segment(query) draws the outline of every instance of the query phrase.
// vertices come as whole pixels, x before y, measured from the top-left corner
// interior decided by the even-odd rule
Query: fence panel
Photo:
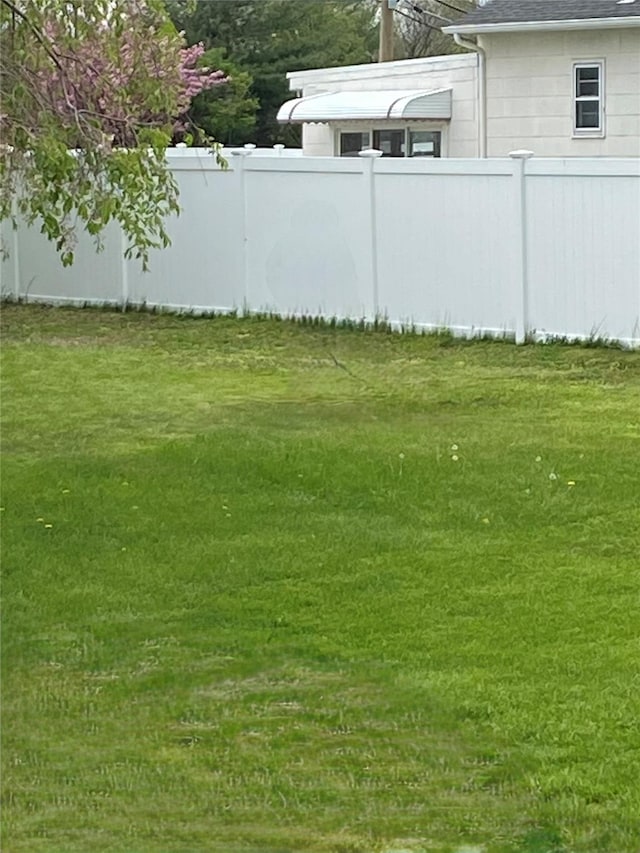
[[[327,317],[373,317],[368,199],[368,189],[361,160],[339,161],[305,158],[291,159],[284,169],[281,161],[246,158],[247,302],[255,310],[266,310],[288,315],[312,314]]]
[[[16,297],[19,293],[19,268],[16,264],[16,248],[20,235],[13,230],[9,220],[0,221],[0,298]]]
[[[501,333],[515,331],[518,282],[514,280],[514,253],[516,248],[513,216],[512,165],[510,161],[474,163],[444,160],[433,163],[416,163],[412,169],[397,170],[396,164],[384,161],[376,163],[376,211],[380,310],[396,323],[411,322],[427,328],[446,328],[465,333]]]
[[[133,260],[126,264],[125,296],[129,302],[193,310],[227,310],[242,307],[242,295],[239,286],[241,275],[243,247],[239,236],[238,225],[242,203],[233,169],[221,171],[209,153],[190,155],[183,153],[171,161],[179,185],[182,213],[168,222],[168,229],[172,242],[170,249],[151,252],[149,273],[142,271],[139,261]]]
[[[123,262],[123,237],[116,225],[106,229],[103,254],[97,254],[89,236],[81,232],[74,267],[63,269],[53,248],[35,228],[21,227],[16,235],[3,224],[3,241],[11,256],[2,264],[2,293],[46,301],[147,304],[198,311],[235,309],[372,320],[381,315],[398,325],[451,329],[458,334],[515,333],[521,341],[527,330],[536,334],[575,337],[599,336],[640,345],[640,163],[634,160],[532,160],[519,159],[419,161],[365,158],[343,159],[256,154],[246,150],[230,156],[230,170],[222,171],[205,151],[182,150],[169,155],[181,189],[182,215],[167,223],[173,246],[151,254],[150,271],[143,274],[138,261]]]
[[[39,298],[43,300],[76,303],[116,304],[121,300],[122,246],[120,228],[112,223],[102,235],[103,250],[97,254],[93,238],[84,232],[79,233],[73,266],[64,268],[61,264],[54,246],[43,237],[37,225],[30,227],[23,225],[19,228],[18,252],[12,263],[19,263],[20,280],[16,295],[25,298]],[[11,244],[8,251],[14,251]]]
[[[539,333],[572,337],[604,337],[629,342],[640,340],[640,169],[636,161],[532,161],[527,165],[527,200],[529,279],[529,317],[531,329]]]

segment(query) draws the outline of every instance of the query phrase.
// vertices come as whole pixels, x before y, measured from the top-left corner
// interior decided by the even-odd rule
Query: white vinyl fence
[[[640,161],[624,159],[527,159],[527,152],[514,152],[511,158],[482,160],[431,159],[315,158],[241,149],[229,155],[229,169],[221,172],[208,152],[184,148],[169,155],[180,185],[183,214],[170,222],[171,248],[153,254],[149,272],[143,273],[138,262],[123,260],[124,242],[117,226],[107,230],[104,252],[96,254],[91,239],[82,235],[73,267],[63,270],[54,251],[34,227],[3,231],[10,256],[3,264],[3,295],[55,303],[143,304],[198,312],[231,310],[372,320],[382,317],[397,327],[412,325],[419,329],[449,329],[458,334],[506,334],[521,342],[527,336],[600,337],[640,346]]]

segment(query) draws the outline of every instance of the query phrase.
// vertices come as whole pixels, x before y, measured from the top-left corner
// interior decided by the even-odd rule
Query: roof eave
[[[344,80],[345,73],[361,74],[369,78],[373,78],[377,76],[385,78],[397,71],[414,73],[418,74],[424,70],[428,71],[432,67],[439,67],[451,64],[457,67],[462,67],[475,64],[477,56],[459,53],[432,57],[425,57],[381,63],[374,62],[345,66],[336,66],[321,68],[292,71],[287,72],[286,76],[291,90],[295,90],[309,84],[320,83],[330,85],[331,82]]]
[[[593,29],[608,29],[640,26],[640,15],[624,17],[587,19],[576,19],[557,21],[504,22],[498,23],[450,25],[442,28],[442,32],[449,34],[472,34],[538,31],[542,30],[551,31]]]

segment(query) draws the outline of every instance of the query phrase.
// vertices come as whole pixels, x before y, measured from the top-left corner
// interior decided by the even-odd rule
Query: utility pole
[[[392,61],[394,57],[394,38],[393,9],[397,3],[392,0],[380,0],[381,4],[380,30],[379,39],[379,62]]]

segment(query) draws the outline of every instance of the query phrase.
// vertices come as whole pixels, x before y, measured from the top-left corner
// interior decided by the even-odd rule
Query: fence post
[[[21,282],[20,259],[19,221],[18,218],[18,204],[15,196],[11,203],[11,224],[13,231],[12,249],[13,253],[14,271],[14,298],[18,301],[20,300]]]
[[[237,174],[237,194],[239,207],[238,230],[240,237],[241,267],[241,282],[243,298],[242,314],[248,313],[248,301],[249,297],[248,288],[248,255],[247,214],[245,178],[245,158],[251,154],[255,147],[248,143],[244,148],[232,149],[230,153],[234,158],[234,170]]]
[[[529,322],[528,313],[529,306],[528,281],[527,234],[526,177],[526,161],[534,156],[534,152],[524,149],[509,152],[509,157],[513,159],[514,197],[514,217],[517,229],[516,242],[516,285],[518,289],[515,337],[516,344],[523,344],[526,340]]]
[[[129,275],[129,263],[125,255],[127,248],[127,241],[124,230],[122,226],[118,226],[120,230],[121,273],[121,307],[122,311],[126,311],[130,298]]]
[[[375,149],[364,149],[359,152],[359,156],[363,159],[363,172],[367,184],[366,189],[369,211],[371,262],[371,276],[373,295],[374,322],[379,318],[379,299],[378,263],[377,240],[377,224],[375,190],[375,161],[382,156],[382,151]]]

